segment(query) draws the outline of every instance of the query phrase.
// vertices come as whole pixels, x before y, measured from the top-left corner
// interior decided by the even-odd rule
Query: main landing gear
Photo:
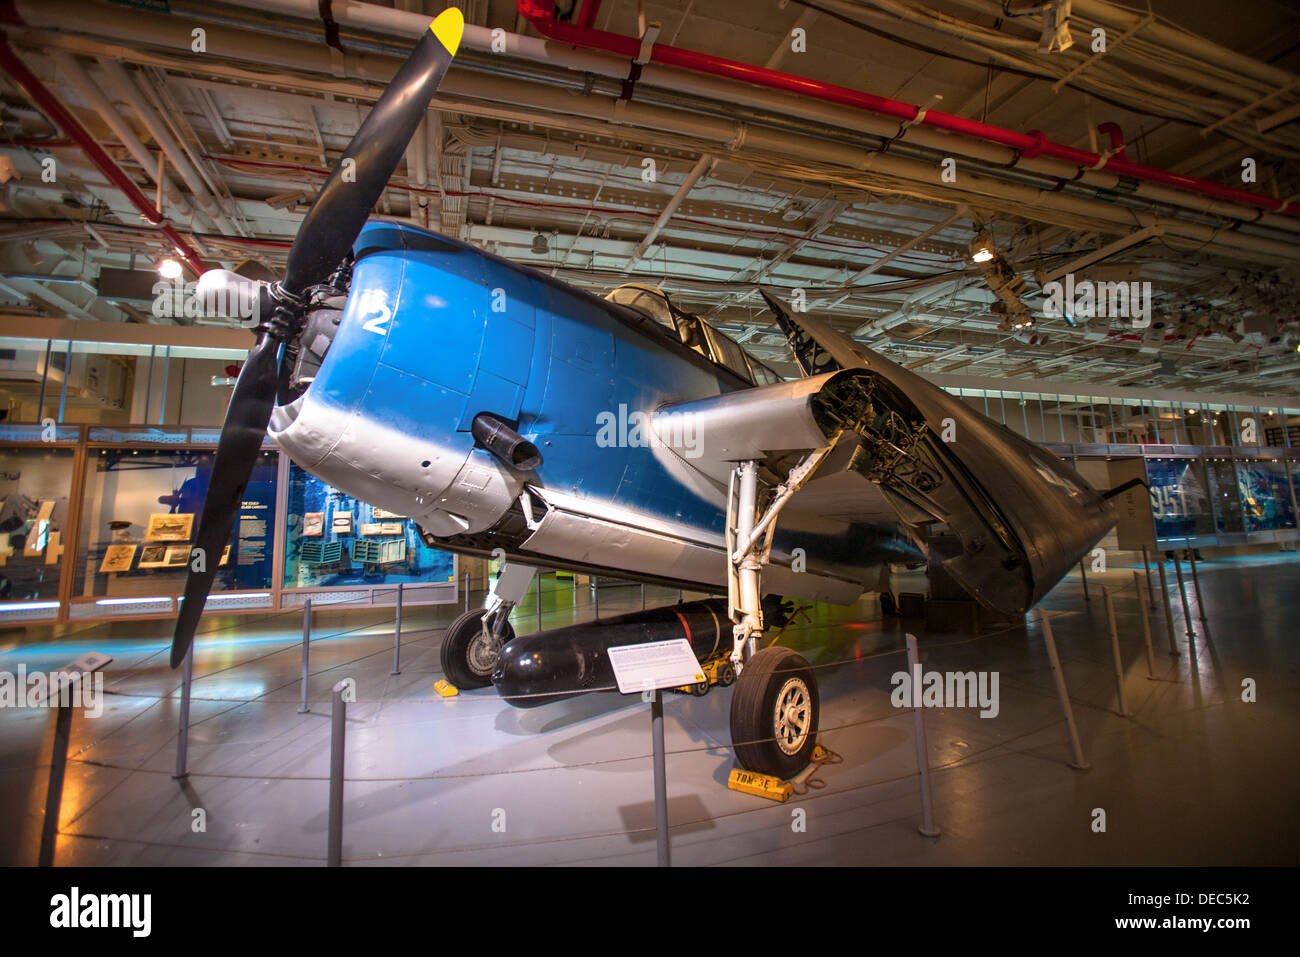
[[[506,563],[502,568],[487,608],[468,611],[457,618],[449,628],[443,642],[440,655],[442,668],[447,680],[460,689],[488,687],[501,650],[515,635],[508,618],[510,611],[526,594],[535,572],[531,566]]]
[[[731,704],[730,729],[737,762],[748,771],[789,779],[807,766],[816,747],[819,722],[819,697],[815,673],[806,658],[791,649],[777,646],[756,650],[764,627],[760,596],[760,570],[768,561],[778,513],[794,493],[810,478],[829,449],[818,449],[792,470],[785,483],[774,488],[758,521],[758,463],[742,462],[733,473],[728,495],[727,533],[729,606],[733,623],[733,649],[729,659],[738,677]]]

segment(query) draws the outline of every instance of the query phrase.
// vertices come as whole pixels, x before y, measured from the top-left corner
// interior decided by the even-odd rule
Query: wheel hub
[[[774,739],[783,753],[793,755],[802,748],[807,739],[810,723],[811,697],[807,687],[801,678],[792,677],[783,684],[777,696],[774,711]]]

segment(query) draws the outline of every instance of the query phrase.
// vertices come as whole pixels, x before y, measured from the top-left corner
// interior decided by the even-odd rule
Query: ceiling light
[[[531,248],[533,253],[539,255],[546,255],[549,251],[549,244],[545,235],[539,233],[534,236]]]
[[[182,268],[180,263],[176,259],[170,258],[165,258],[159,261],[157,268],[159,275],[166,279],[171,280],[179,278],[182,273]]]
[[[991,237],[987,231],[979,231],[971,241],[969,248],[972,262],[977,263],[984,263],[989,262],[996,256]]]

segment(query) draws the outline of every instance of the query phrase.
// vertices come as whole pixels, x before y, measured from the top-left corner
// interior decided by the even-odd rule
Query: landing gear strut
[[[501,648],[516,636],[508,619],[510,611],[525,595],[535,572],[530,566],[507,563],[501,569],[487,608],[468,611],[457,618],[448,629],[439,655],[446,679],[458,688],[465,689],[485,687],[491,684],[491,675],[496,668]]]
[[[737,677],[731,704],[730,729],[737,762],[748,771],[789,779],[808,765],[816,745],[819,717],[819,697],[814,671],[805,658],[790,648],[774,647],[756,650],[764,626],[760,597],[760,568],[768,563],[778,513],[794,493],[809,479],[830,448],[815,450],[790,472],[786,482],[776,487],[758,522],[758,463],[751,461],[740,463],[733,473],[728,498],[727,532],[729,609],[734,626],[730,663]]]

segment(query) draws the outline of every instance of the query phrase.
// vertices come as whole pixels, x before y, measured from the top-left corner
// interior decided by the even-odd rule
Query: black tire
[[[788,647],[770,647],[759,652],[745,664],[737,682],[731,703],[730,728],[737,761],[743,769],[786,779],[792,777],[807,766],[816,745],[819,716],[819,696],[814,672],[804,657]],[[777,713],[778,702],[783,700],[795,709],[780,720]]]
[[[490,665],[481,660],[476,668],[471,645],[479,638],[485,609],[476,609],[462,614],[448,627],[440,652],[441,665],[446,679],[460,689],[487,687],[491,684],[491,675],[496,666],[495,658]],[[507,621],[502,644],[508,643],[515,636],[513,628]]]
[[[691,694],[697,697],[702,697],[706,695],[710,689],[710,684],[707,679],[703,681],[696,683],[691,686]]]
[[[729,661],[718,666],[717,673],[717,683],[722,687],[729,687],[735,682],[736,676],[734,665]]]

